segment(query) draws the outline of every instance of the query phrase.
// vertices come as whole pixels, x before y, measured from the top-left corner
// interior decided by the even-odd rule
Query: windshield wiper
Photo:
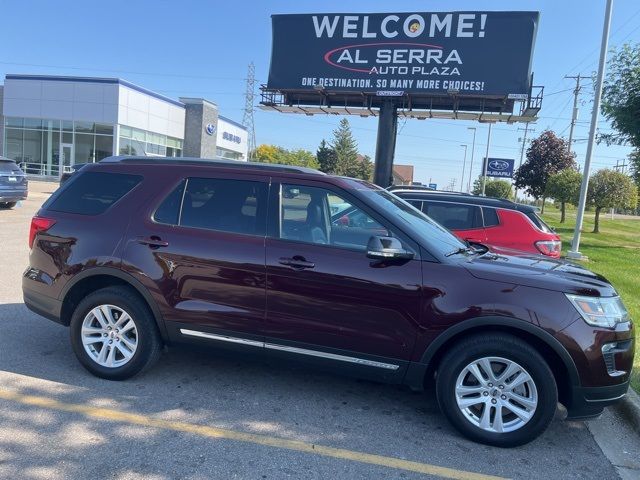
[[[478,251],[471,247],[461,247],[459,248],[446,254],[445,253],[445,257],[449,257],[455,255],[464,253],[468,253],[473,254],[478,253]]]

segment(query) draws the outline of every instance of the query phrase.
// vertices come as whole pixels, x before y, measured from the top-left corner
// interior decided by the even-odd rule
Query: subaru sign
[[[271,60],[267,88],[275,90],[342,92],[363,92],[384,96],[408,94],[434,94],[484,97],[523,98],[529,93],[531,74],[531,61],[539,17],[539,12],[523,11],[467,11],[463,12],[439,12],[381,13],[292,14],[272,16],[273,38]]]
[[[435,183],[429,183],[428,185],[428,189],[429,188],[433,190],[437,190],[437,184]]]
[[[495,158],[489,157],[488,162],[486,166],[486,170],[487,176],[493,177],[512,178],[513,176],[515,159],[509,159]]]
[[[205,128],[208,135],[212,135],[215,134],[216,130],[216,125],[214,124],[208,123]]]

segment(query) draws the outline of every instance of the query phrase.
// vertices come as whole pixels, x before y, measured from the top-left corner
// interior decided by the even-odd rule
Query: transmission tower
[[[248,67],[248,72],[246,80],[245,105],[242,123],[248,130],[248,154],[249,158],[252,158],[256,145],[254,119],[255,74],[255,67],[253,62],[251,62]]]

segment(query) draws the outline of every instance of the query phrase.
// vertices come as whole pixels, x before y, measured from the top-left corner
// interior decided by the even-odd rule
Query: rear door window
[[[266,183],[260,182],[240,180],[205,178],[188,178],[186,188],[182,202],[182,208],[179,222],[180,226],[190,227],[250,235],[265,235],[266,227],[266,203],[268,187]]]
[[[86,172],[81,174],[66,186],[60,193],[45,203],[44,207],[53,211],[86,215],[98,215],[103,213],[140,183],[143,177],[138,175],[103,172]]]
[[[496,226],[500,224],[496,209],[488,207],[482,207],[484,223],[485,228],[490,227]]]
[[[460,204],[441,202],[424,202],[423,211],[434,220],[450,230],[468,230],[478,228],[483,228],[480,207],[472,205]]]

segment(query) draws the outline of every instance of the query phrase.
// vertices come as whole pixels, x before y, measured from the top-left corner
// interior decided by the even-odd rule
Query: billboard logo
[[[216,131],[216,126],[217,125],[209,123],[211,124],[207,124],[205,128],[207,134],[209,135],[213,135]]]
[[[493,177],[512,178],[513,176],[514,165],[515,161],[511,159],[489,158],[488,161],[486,171],[488,176]]]

